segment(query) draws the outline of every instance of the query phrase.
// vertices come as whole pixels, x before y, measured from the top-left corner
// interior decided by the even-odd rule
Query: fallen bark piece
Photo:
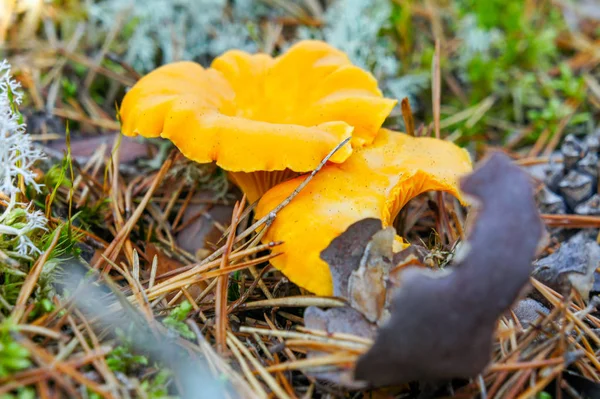
[[[431,270],[409,267],[399,274],[399,286],[392,302],[390,321],[380,329],[373,347],[357,361],[354,377],[375,386],[394,385],[416,380],[433,382],[457,378],[475,377],[489,362],[492,349],[492,338],[498,317],[512,304],[528,281],[532,263],[542,232],[542,227],[528,176],[501,153],[494,153],[474,172],[462,181],[462,190],[482,203],[464,252],[456,262],[451,272],[437,273]]]

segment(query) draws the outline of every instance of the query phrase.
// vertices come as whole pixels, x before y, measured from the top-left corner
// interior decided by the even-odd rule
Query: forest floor
[[[45,154],[33,167],[35,185],[18,177],[17,205],[8,192],[0,193],[0,374],[0,398],[117,397],[163,398],[170,397],[387,397],[520,398],[600,397],[600,318],[595,297],[600,291],[596,268],[600,263],[600,198],[598,159],[600,144],[600,6],[593,1],[543,0],[454,1],[268,0],[258,2],[205,0],[174,2],[156,0],[122,9],[117,1],[16,2],[0,20],[0,61],[6,58],[24,96],[18,109],[34,147]],[[476,164],[493,150],[503,152],[530,173],[539,212],[548,232],[539,248],[528,295],[496,322],[491,362],[477,377],[434,384],[414,383],[379,389],[352,386],[344,378],[374,342],[364,336],[306,328],[303,311],[308,307],[331,309],[346,305],[340,298],[315,296],[295,285],[269,264],[278,244],[261,244],[257,232],[271,222],[266,218],[254,224],[252,207],[241,202],[242,194],[217,166],[190,162],[167,140],[124,137],[116,113],[127,90],[152,69],[176,59],[192,59],[206,65],[227,47],[276,54],[306,36],[324,40],[346,52],[352,61],[375,74],[385,95],[411,105],[394,109],[384,126],[422,136],[439,136],[467,149]],[[419,261],[435,269],[451,264],[458,244],[470,231],[468,210],[448,195],[425,193],[408,202],[394,223],[397,232],[420,249]],[[24,233],[38,251],[19,251],[13,232],[26,226],[34,212],[46,222]],[[467,324],[479,313],[472,309],[462,309]],[[490,254],[496,246],[513,244],[489,241]],[[327,356],[306,356],[318,350]]]

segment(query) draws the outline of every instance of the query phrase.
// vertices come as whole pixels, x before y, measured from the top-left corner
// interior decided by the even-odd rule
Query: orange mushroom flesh
[[[319,256],[333,239],[345,231],[354,222],[370,217],[381,218],[384,227],[391,225],[399,212],[408,201],[421,193],[434,190],[447,192],[461,199],[458,186],[458,178],[472,170],[471,159],[466,151],[449,142],[432,138],[417,138],[382,128],[372,145],[357,150],[342,164],[327,164],[290,203],[279,212],[263,238],[263,242],[283,241],[283,245],[278,248],[283,254],[271,260],[272,265],[284,273],[292,282],[318,295],[332,295],[332,281],[328,266]],[[301,176],[275,186],[264,195],[257,205],[256,217],[260,218],[270,212],[293,192],[306,177]],[[402,243],[401,237],[396,237],[396,243]]]
[[[297,174],[313,170],[328,153],[346,138],[351,137],[351,141],[334,154],[329,162],[342,163],[349,157],[353,148],[359,148],[372,142],[380,127],[395,105],[395,100],[383,98],[375,79],[371,74],[353,65],[344,53],[321,41],[301,41],[276,59],[262,53],[253,55],[237,50],[230,51],[215,59],[208,70],[193,62],[178,62],[161,67],[142,78],[125,96],[120,111],[123,134],[129,136],[162,137],[171,140],[187,158],[200,163],[215,162],[230,174],[231,180],[245,192],[250,202],[254,202],[272,186]]]

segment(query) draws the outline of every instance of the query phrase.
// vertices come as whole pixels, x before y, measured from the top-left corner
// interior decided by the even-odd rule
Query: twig
[[[340,307],[345,305],[346,303],[342,300],[334,298],[307,296],[292,296],[290,297],[276,298],[251,302],[247,302],[239,306],[236,310],[244,310],[268,307],[307,307],[311,306],[324,307]]]
[[[172,165],[173,159],[173,154],[168,157],[156,176],[151,186],[146,193],[143,199],[127,222],[118,233],[111,243],[105,250],[103,254],[104,256],[113,261],[115,260],[122,247],[124,241],[129,235],[142,214],[146,206],[149,202],[156,189]],[[96,270],[105,263],[100,260],[93,266]]]

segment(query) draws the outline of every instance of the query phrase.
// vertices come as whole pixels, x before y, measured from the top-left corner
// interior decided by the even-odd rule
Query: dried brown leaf
[[[109,135],[87,136],[71,139],[71,155],[81,163],[84,164],[95,154],[102,145],[105,145],[105,151],[104,156],[110,156],[116,135]],[[122,164],[133,162],[142,158],[148,158],[155,146],[149,142],[141,142],[134,138],[124,136],[121,140],[119,152],[119,159]],[[45,147],[47,152],[60,158],[67,149],[65,140],[55,140]]]
[[[343,333],[352,334],[367,338],[374,338],[376,333],[375,325],[371,323],[359,312],[349,307],[341,307],[324,310],[313,306],[306,309],[304,316],[304,321],[307,328],[326,331],[329,333]]]
[[[304,317],[305,326],[310,329],[326,331],[331,334],[336,333],[343,333],[356,335],[367,338],[373,339],[376,334],[376,325],[370,322],[359,312],[348,306],[323,310],[314,306],[306,309]],[[338,385],[354,389],[359,389],[367,386],[366,382],[356,381],[353,377],[354,372],[352,369],[334,370],[324,368],[323,370],[312,370],[310,374],[315,377],[321,380],[329,381]],[[311,351],[307,354],[309,358],[321,356],[324,354],[318,351]]]
[[[349,299],[348,284],[352,272],[358,269],[366,248],[372,236],[383,228],[380,219],[368,218],[355,223],[349,227],[343,234],[335,238],[325,250],[321,254],[321,258],[328,263],[332,276],[334,290],[333,295]]]
[[[199,192],[194,195],[193,200],[203,201],[208,202],[205,204],[192,204],[186,207],[183,216],[181,224],[182,228],[175,234],[175,239],[178,246],[202,259],[212,252],[215,248],[215,246],[221,239],[223,235],[225,226],[229,225],[233,209],[233,205],[212,204],[208,203],[214,199],[215,193],[209,190]]]
[[[371,322],[375,323],[379,321],[384,313],[384,309],[386,302],[387,284],[389,273],[392,267],[393,254],[392,250],[395,233],[394,228],[386,228],[375,233],[369,242],[365,250],[358,269],[353,271],[350,276],[348,285],[350,305],[361,313]]]

